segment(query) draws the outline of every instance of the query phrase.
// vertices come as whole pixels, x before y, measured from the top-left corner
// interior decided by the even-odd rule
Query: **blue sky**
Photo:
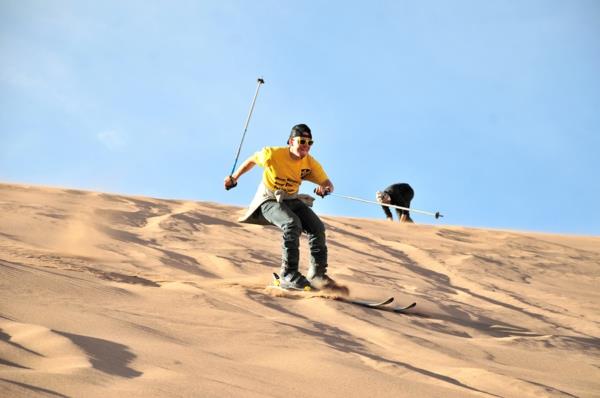
[[[442,220],[415,214],[415,222],[572,234],[600,235],[600,155],[600,2],[594,0],[396,1],[121,1],[57,1],[0,0],[0,181],[68,187],[165,198],[209,201],[244,206],[249,202],[260,180],[259,167],[244,176],[236,189],[225,191],[222,185],[233,164],[258,77],[265,78],[241,153],[241,161],[265,145],[283,145],[293,124],[308,123],[316,141],[311,153],[321,162],[340,194],[374,200],[374,193],[395,182],[409,182],[416,191],[413,208],[444,213]],[[383,219],[380,207],[335,197],[317,200],[315,210],[320,214]],[[304,183],[302,192],[312,192],[313,185]]]

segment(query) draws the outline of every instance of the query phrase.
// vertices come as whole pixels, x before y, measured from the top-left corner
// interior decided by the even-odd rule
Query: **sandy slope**
[[[441,226],[391,224],[385,221],[326,217],[333,276],[350,287],[354,298],[380,298],[393,295],[398,303],[419,302],[409,316],[367,309],[312,295],[276,296],[264,288],[279,265],[280,235],[274,228],[238,224],[234,221],[242,209],[212,203],[165,200],[58,189],[0,184],[0,396],[73,397],[226,397],[600,397],[600,238],[535,234]],[[306,241],[302,242],[304,264],[306,260]]]

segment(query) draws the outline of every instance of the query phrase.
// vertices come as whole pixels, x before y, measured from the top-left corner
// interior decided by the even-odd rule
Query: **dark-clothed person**
[[[382,191],[378,191],[376,194],[377,201],[380,203],[409,208],[414,195],[414,191],[410,185],[406,183],[397,183],[389,186]],[[396,211],[399,222],[406,223],[413,223],[408,210],[400,209],[395,209]],[[389,207],[382,205],[382,208],[388,220],[393,221],[392,213]]]

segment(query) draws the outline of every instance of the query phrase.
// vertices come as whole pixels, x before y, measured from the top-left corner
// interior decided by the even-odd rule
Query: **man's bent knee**
[[[284,238],[299,238],[302,232],[302,228],[301,226],[297,221],[293,220],[292,222],[286,223],[281,226],[284,236]]]

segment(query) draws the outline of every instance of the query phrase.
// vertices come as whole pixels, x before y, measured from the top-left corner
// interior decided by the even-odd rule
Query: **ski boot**
[[[299,290],[308,291],[312,290],[311,288],[311,284],[300,272],[296,271],[288,271],[286,272],[282,272],[280,276],[275,274],[274,285],[279,287],[283,289],[294,290]]]

